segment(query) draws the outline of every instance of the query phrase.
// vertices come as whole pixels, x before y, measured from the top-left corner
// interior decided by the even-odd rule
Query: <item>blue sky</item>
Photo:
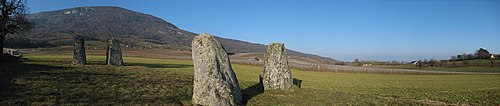
[[[402,60],[407,61],[426,58],[447,59],[452,55],[467,53],[472,53],[481,47],[486,49],[493,53],[500,54],[500,0],[33,0],[28,2],[31,13],[82,6],[117,6],[159,17],[183,29],[197,33],[206,32],[222,37],[236,39],[256,43],[284,42],[287,48],[307,53],[315,54],[345,61],[352,61],[356,58],[363,60]]]

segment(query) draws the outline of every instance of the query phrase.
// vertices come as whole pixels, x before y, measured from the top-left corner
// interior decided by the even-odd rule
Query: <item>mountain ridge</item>
[[[77,34],[83,35],[87,39],[104,41],[112,37],[116,37],[123,41],[124,44],[140,47],[140,42],[149,42],[161,45],[165,45],[169,48],[188,50],[190,49],[191,41],[197,34],[192,32],[181,29],[167,21],[149,14],[137,12],[120,7],[110,6],[87,6],[83,7],[76,7],[58,10],[47,11],[29,14],[27,19],[35,23],[35,28],[25,34],[27,38],[36,41],[45,41],[51,45],[65,45],[72,44],[71,37]],[[266,44],[260,44],[248,42],[241,40],[216,37],[222,43],[228,52],[248,53],[249,52],[265,52],[266,48]],[[327,61],[333,61],[338,62],[337,60],[312,54],[303,53],[288,49],[288,54],[306,58],[315,58]]]

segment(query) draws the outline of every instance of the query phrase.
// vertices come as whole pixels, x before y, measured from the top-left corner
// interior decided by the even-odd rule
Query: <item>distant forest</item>
[[[499,55],[491,54],[488,50],[481,48],[478,50],[473,54],[468,54],[464,53],[460,55],[452,56],[450,57],[450,61],[461,61],[466,60],[483,59],[489,59],[493,57],[497,56]]]

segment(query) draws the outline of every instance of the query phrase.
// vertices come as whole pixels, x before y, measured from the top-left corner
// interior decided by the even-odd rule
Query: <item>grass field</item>
[[[88,56],[89,65],[83,66],[77,66],[71,65],[71,56],[39,55],[26,55],[27,60],[23,63],[1,63],[0,77],[1,93],[0,104],[6,105],[23,104],[45,104],[49,105],[58,104],[66,105],[77,104],[98,104],[102,105],[113,104],[121,104],[130,105],[137,104],[190,105],[192,90],[193,69],[191,60],[174,60],[139,58],[126,57],[124,60],[127,66],[104,66],[104,56]],[[500,105],[500,75],[404,75],[339,73],[292,70],[293,77],[303,80],[301,88],[295,87],[290,92],[274,91],[259,92],[254,89],[258,81],[258,76],[263,67],[233,64],[233,66],[241,87],[245,102],[249,105],[378,105],[442,105],[459,104],[482,105]]]

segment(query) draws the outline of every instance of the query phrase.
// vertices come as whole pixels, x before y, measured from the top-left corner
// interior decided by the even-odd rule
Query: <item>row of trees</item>
[[[416,65],[421,68],[425,66],[425,67],[430,66],[430,67],[441,66],[446,65],[444,66],[449,66],[450,64],[453,66],[457,66],[456,63],[451,64],[450,61],[462,61],[459,65],[464,66],[470,65],[468,61],[464,61],[463,60],[483,59],[488,59],[490,58],[492,54],[489,53],[489,51],[483,48],[478,49],[480,50],[476,50],[474,54],[467,54],[465,53],[461,55],[453,56],[448,60],[447,60],[425,59],[411,62],[408,63],[412,64],[416,64]],[[400,61],[402,62],[394,61],[381,62],[371,61],[360,61],[359,59],[355,59],[353,63],[359,66],[360,66],[363,64],[367,64],[389,65],[393,65],[406,64],[409,62]],[[494,63],[495,62],[491,61],[491,62],[492,67]]]
[[[355,64],[359,66],[363,66],[361,65],[366,64],[381,65],[398,65],[405,64],[408,62],[402,61],[393,60],[391,61],[362,61],[358,59],[356,59],[352,62]]]
[[[428,59],[430,60],[426,59],[422,60],[424,61],[420,60],[419,60],[416,62],[417,66],[421,68],[426,65],[430,66],[432,68],[438,64],[440,64],[442,61],[437,60],[433,59]]]
[[[474,54],[469,54],[463,53],[462,55],[452,56],[451,56],[449,60],[441,60],[429,59],[420,60],[416,61],[416,65],[421,68],[424,66],[429,66],[431,67],[443,65],[445,62],[454,61],[464,61],[460,63],[462,64],[460,65],[465,66],[469,65],[469,62],[464,60],[484,59],[490,59],[490,56],[493,55],[489,53],[489,51],[483,48],[478,49],[480,50],[476,50]],[[494,61],[491,61],[491,65],[493,68],[494,64]],[[455,66],[454,64],[453,66]]]
[[[478,50],[473,54],[469,54],[463,53],[462,55],[452,56],[450,57],[450,61],[461,61],[466,60],[481,59],[489,59],[492,54],[491,54],[485,49],[481,48]]]

